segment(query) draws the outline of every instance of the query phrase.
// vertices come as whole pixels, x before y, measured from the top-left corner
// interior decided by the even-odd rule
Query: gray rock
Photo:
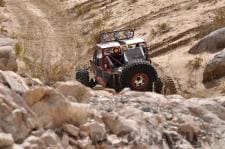
[[[89,134],[90,139],[91,139],[93,144],[96,144],[106,140],[106,131],[104,125],[97,122],[89,122],[91,123],[87,123],[82,126],[81,129]]]
[[[1,39],[0,37],[0,47],[7,46],[16,46],[14,45],[18,42],[15,40],[10,38],[6,38],[2,37]]]
[[[215,79],[218,79],[225,76],[225,49],[223,51],[216,55],[215,56],[207,65],[204,70],[203,77],[203,82],[206,82],[211,81]]]
[[[16,41],[16,40],[9,38],[0,38],[0,70],[5,70],[16,71],[18,70],[18,66],[16,61],[15,46],[17,42]]]
[[[206,36],[194,45],[189,51],[189,53],[194,54],[205,52],[209,52],[212,53],[217,52],[225,48],[225,28],[220,28],[222,29],[219,29],[213,32]]]
[[[10,71],[0,71],[0,76],[1,74],[3,79],[4,78],[5,83],[7,83],[11,89],[17,92],[22,93],[26,92],[29,88],[26,83],[24,79],[20,76],[14,72]]]
[[[69,124],[64,124],[63,126],[63,130],[70,135],[74,137],[79,137],[79,132],[80,132],[79,128],[76,127],[76,126]]]

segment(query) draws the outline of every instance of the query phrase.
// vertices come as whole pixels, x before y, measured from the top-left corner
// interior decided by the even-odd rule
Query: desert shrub
[[[189,61],[188,64],[190,66],[194,69],[199,69],[203,64],[203,59],[200,57],[195,57],[195,58]]]
[[[4,7],[6,3],[5,2],[4,0],[0,0],[0,7]]]
[[[17,43],[15,46],[15,52],[17,57],[19,57],[23,56],[25,52],[24,48],[21,43]]]
[[[161,23],[157,25],[158,32],[161,34],[168,32],[171,30],[171,26],[170,28],[169,24],[165,23]]]
[[[153,38],[157,35],[161,35],[168,32],[172,29],[169,25],[170,24],[165,23],[161,23],[159,24],[158,24],[154,27],[151,29],[151,37]]]
[[[25,66],[22,71],[24,71],[31,75],[32,77],[39,78],[44,84],[48,85],[52,85],[58,81],[64,81],[73,77],[74,69],[76,62],[75,58],[76,56],[72,54],[70,53],[72,52],[66,52],[59,54],[59,56],[52,58],[50,57],[54,57],[46,54],[47,53],[41,53],[44,52],[40,50],[38,54],[34,54],[27,51],[23,54],[22,58],[23,62],[24,62]]]

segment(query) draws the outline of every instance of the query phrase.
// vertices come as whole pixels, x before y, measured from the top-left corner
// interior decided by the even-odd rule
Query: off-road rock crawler
[[[87,69],[79,70],[76,73],[76,79],[82,83],[87,86],[92,87],[96,84],[99,84],[107,88],[112,88],[118,91],[122,90],[124,88],[128,87],[133,90],[140,91],[155,91],[159,93],[164,92],[162,82],[158,76],[156,71],[150,60],[149,55],[149,49],[146,43],[143,39],[139,38],[134,38],[134,31],[130,29],[125,29],[127,30],[122,30],[110,32],[105,32],[100,35],[101,43],[96,45],[96,49],[94,53],[93,58],[90,62],[91,65],[90,70],[92,70],[95,81],[90,80],[89,74]]]

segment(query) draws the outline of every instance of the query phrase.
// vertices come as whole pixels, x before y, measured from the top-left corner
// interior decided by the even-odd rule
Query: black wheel
[[[162,90],[162,94],[166,95],[170,95],[175,94],[177,93],[176,86],[172,78],[168,76],[166,76],[162,78],[163,86]]]
[[[123,88],[128,87],[133,90],[140,91],[152,91],[153,82],[157,80],[157,73],[150,63],[146,61],[140,60],[135,60],[137,61],[133,61],[125,65],[122,71],[120,79],[121,87]]]
[[[162,94],[163,92],[163,83],[161,79],[159,77],[154,83],[154,91],[157,93]]]
[[[80,69],[76,71],[76,80],[86,86],[90,87],[90,84],[89,79],[90,79],[88,70],[86,69]]]

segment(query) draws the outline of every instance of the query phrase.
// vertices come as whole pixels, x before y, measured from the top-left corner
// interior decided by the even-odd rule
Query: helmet
[[[113,49],[113,53],[115,54],[119,54],[120,53],[120,49],[116,47],[116,48]]]

